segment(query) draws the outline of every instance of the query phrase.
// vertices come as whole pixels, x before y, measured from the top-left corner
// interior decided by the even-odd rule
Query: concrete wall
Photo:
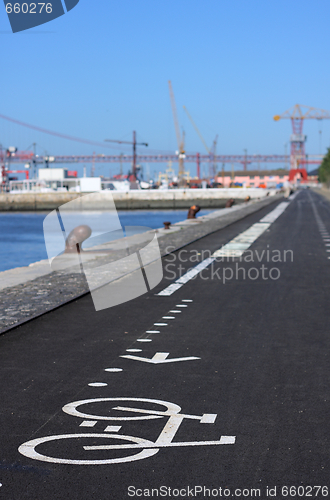
[[[154,190],[146,191],[140,190],[124,192],[112,192],[113,197],[117,209],[160,209],[189,208],[192,204],[197,204],[204,208],[221,208],[225,206],[226,201],[230,198],[234,198],[237,203],[242,202],[248,195],[253,199],[263,198],[268,194],[275,194],[275,191],[270,191],[263,189],[242,189],[229,188],[225,189],[202,189]],[[45,211],[52,210],[65,203],[84,195],[85,193],[53,192],[55,193],[24,193],[16,194],[6,193],[0,194],[0,211]],[[97,202],[95,206],[91,205],[90,210],[99,208]],[[95,197],[97,201],[97,192]]]

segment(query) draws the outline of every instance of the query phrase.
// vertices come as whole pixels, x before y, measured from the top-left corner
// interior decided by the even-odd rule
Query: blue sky
[[[4,7],[0,14],[1,64],[2,68],[0,113],[36,125],[71,135],[102,142],[106,138],[131,140],[132,129],[136,129],[139,139],[149,143],[151,149],[168,151],[177,149],[167,81],[171,80],[174,89],[180,124],[186,131],[186,151],[205,151],[181,106],[186,105],[209,146],[218,133],[218,154],[242,154],[245,148],[251,153],[282,154],[291,132],[289,120],[274,122],[272,117],[299,103],[330,110],[329,28],[330,6],[329,1],[289,0],[192,0],[123,0],[119,2],[80,0],[78,6],[60,18],[32,30],[15,34],[10,33],[10,27]],[[41,154],[45,149],[50,154],[82,154],[111,152],[33,132],[0,120],[0,143],[6,146],[14,145],[23,150],[36,140]],[[322,153],[330,146],[330,121],[306,121],[304,130],[307,135],[307,153],[320,154],[320,128],[322,132]],[[159,171],[159,165],[150,167]]]

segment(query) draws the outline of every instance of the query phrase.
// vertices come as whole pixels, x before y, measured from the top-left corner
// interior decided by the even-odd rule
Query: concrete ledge
[[[18,268],[0,273],[0,298],[2,305],[2,311],[0,317],[0,334],[4,332],[81,296],[89,291],[85,277],[80,271],[79,267],[64,268],[57,271],[52,271],[49,262],[45,260],[22,268]],[[254,213],[277,200],[281,199],[282,195],[267,196],[262,200],[254,201],[227,209],[219,210],[199,218],[195,221],[183,221],[173,225],[171,230],[158,229],[157,236],[162,256],[185,246],[209,234],[225,227]],[[99,246],[112,251],[108,254],[107,261],[117,260],[117,252],[123,240],[117,240],[109,244]],[[129,246],[140,245],[147,234],[145,233],[124,239],[129,240]],[[92,258],[92,265],[98,265],[105,255]]]
[[[194,204],[198,204],[205,208],[220,208],[224,207],[226,202],[229,198],[233,198],[237,203],[241,203],[248,195],[252,199],[257,199],[265,197],[269,194],[273,194],[274,190],[251,188],[247,189],[243,188],[226,188],[222,189],[190,189],[156,190],[132,190],[127,192],[111,191],[117,210],[142,209],[155,209],[188,208]],[[0,211],[35,211],[52,210],[62,205],[87,194],[70,192],[36,193],[12,193],[0,194]],[[97,197],[95,197],[95,205],[91,204],[88,208],[98,210]]]

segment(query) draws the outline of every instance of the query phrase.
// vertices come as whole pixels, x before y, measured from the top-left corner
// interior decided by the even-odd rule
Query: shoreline
[[[187,209],[192,205],[196,204],[201,206],[206,209],[213,208],[224,208],[227,200],[233,198],[238,205],[243,202],[248,195],[253,200],[258,199],[262,199],[268,196],[276,194],[276,190],[256,188],[215,188],[213,189],[182,189],[160,190],[133,190],[125,192],[115,191],[111,191],[113,199],[118,210],[154,209]],[[55,209],[59,206],[91,193],[60,192],[44,193],[0,193],[0,212],[31,211],[46,211]],[[95,193],[94,201],[90,203],[90,210],[96,210],[100,207],[97,201],[98,193]]]

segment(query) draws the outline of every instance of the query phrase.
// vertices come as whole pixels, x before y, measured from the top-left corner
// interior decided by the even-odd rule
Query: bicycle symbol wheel
[[[18,449],[21,454],[29,458],[36,460],[61,464],[84,465],[102,465],[128,462],[145,459],[154,455],[159,451],[159,448],[155,448],[155,443],[149,440],[132,436],[128,436],[115,434],[103,434],[88,433],[84,434],[69,434],[49,436],[35,439],[22,444]],[[137,448],[138,452],[132,455],[117,458],[89,460],[85,460],[81,459],[77,460],[64,458],[59,458],[42,454],[35,450],[38,446],[48,442],[69,439],[75,439],[77,438],[92,438],[94,443],[95,438],[110,439],[118,439],[134,443],[134,445],[125,445],[121,444],[113,445],[109,445],[109,449],[131,449]],[[83,446],[83,449],[88,449],[88,446]],[[108,449],[108,444],[104,446]],[[154,448],[147,448],[151,446]]]
[[[70,403],[64,406],[62,410],[69,415],[86,419],[102,420],[128,421],[133,420],[145,420],[156,419],[168,416],[172,414],[177,414],[181,411],[181,407],[177,404],[165,401],[145,398],[136,398],[119,397],[115,398],[103,398],[82,400]],[[111,408],[116,410],[136,412],[141,414],[138,416],[118,416],[96,415],[81,412],[77,408],[83,405],[98,403],[115,402],[136,402],[149,403],[163,406],[167,410],[158,411],[150,410],[150,412],[132,407],[123,409],[120,407]]]

